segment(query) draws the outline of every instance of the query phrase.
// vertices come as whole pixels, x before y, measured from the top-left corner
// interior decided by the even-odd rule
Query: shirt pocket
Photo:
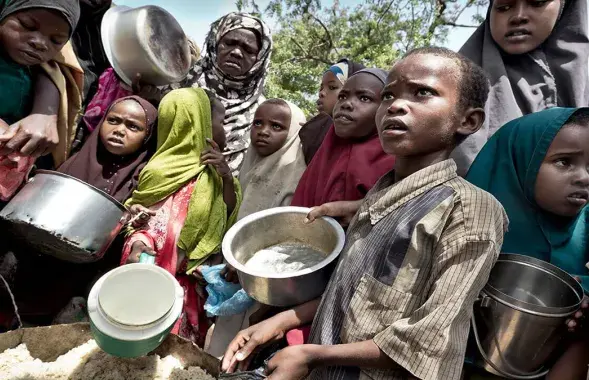
[[[405,317],[408,311],[408,305],[411,299],[411,294],[402,292],[390,286],[383,284],[368,274],[364,274],[361,279],[353,295],[344,319],[341,335],[341,339],[343,343],[349,343],[370,340],[377,334],[383,331],[394,322]]]

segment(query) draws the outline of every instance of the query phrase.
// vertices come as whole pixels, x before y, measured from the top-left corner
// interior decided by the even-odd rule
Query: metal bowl
[[[334,263],[342,250],[345,242],[345,234],[341,226],[331,218],[321,218],[310,224],[305,224],[304,219],[311,209],[298,207],[282,207],[265,210],[248,216],[234,225],[225,236],[222,244],[223,254],[227,262],[237,270],[242,287],[253,298],[266,305],[285,307],[297,305],[319,297],[324,291],[328,283],[333,268],[330,264]],[[308,245],[325,254],[325,258],[319,263],[309,268],[294,272],[275,274],[257,272],[245,267],[245,263],[258,251],[277,244],[295,242]]]
[[[124,206],[107,194],[73,177],[58,172],[39,170],[0,212],[0,218],[14,237],[31,247],[39,253],[53,256],[65,261],[80,263],[94,262],[102,258],[106,251],[121,229],[128,215]]]
[[[117,75],[130,86],[137,74],[141,74],[141,81],[151,85],[160,86],[178,82],[186,77],[191,63],[191,57],[187,38],[182,28],[173,16],[162,8],[155,6],[146,6],[135,8],[123,6],[119,6],[109,9],[104,15],[101,27],[102,41],[106,55]]]

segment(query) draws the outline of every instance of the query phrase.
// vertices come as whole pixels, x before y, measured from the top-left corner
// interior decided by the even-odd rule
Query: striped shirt
[[[499,254],[507,224],[507,217],[502,207],[494,197],[457,176],[454,160],[447,160],[426,168],[394,184],[394,172],[384,176],[367,195],[364,202],[349,228],[346,246],[321,302],[311,332],[310,343],[325,345],[343,344],[371,340],[397,364],[396,368],[385,370],[349,367],[325,367],[314,370],[308,378],[326,380],[371,379],[460,379],[466,346],[473,303],[488,279],[489,274]]]

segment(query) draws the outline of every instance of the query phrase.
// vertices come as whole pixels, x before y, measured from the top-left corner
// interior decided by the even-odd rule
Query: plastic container
[[[137,357],[145,355],[157,348],[165,339],[175,324],[181,313],[183,305],[184,291],[175,278],[167,271],[152,264],[142,263],[121,266],[109,272],[99,279],[93,287],[88,298],[88,310],[90,318],[91,331],[97,343],[102,350],[114,356],[123,357]]]

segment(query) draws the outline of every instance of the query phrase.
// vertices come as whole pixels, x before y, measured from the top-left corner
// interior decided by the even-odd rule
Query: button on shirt
[[[349,228],[346,245],[317,312],[309,343],[325,345],[342,344],[372,340],[397,364],[396,368],[386,370],[364,369],[353,367],[325,367],[314,370],[308,378],[326,380],[371,379],[406,379],[411,378],[448,380],[460,379],[466,346],[473,303],[488,279],[489,274],[499,254],[507,224],[507,219],[503,208],[494,197],[457,176],[454,160],[447,160],[426,168],[394,184],[394,172],[385,175],[367,195],[363,204]]]

